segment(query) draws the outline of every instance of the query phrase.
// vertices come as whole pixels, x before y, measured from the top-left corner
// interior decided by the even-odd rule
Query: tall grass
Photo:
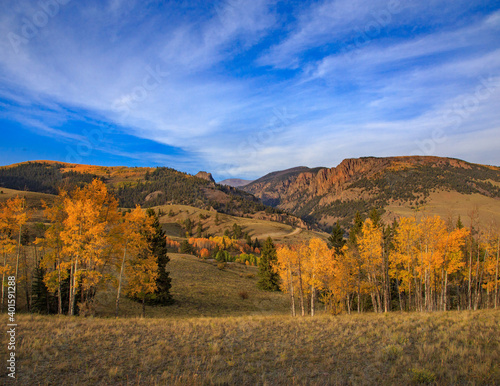
[[[491,310],[475,312],[463,312],[403,314],[395,313],[384,315],[371,314],[293,318],[286,316],[250,316],[215,318],[110,319],[19,315],[18,372],[18,384],[127,384],[131,385],[156,384],[239,384],[287,385],[300,384],[491,384],[500,384],[500,336],[499,332],[500,312]],[[2,348],[6,339],[3,334]]]

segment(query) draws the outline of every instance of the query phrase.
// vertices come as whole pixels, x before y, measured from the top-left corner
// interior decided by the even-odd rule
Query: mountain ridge
[[[353,218],[356,211],[366,214],[373,206],[384,212],[386,207],[395,203],[416,208],[428,203],[431,192],[443,190],[455,191],[463,195],[476,194],[493,198],[500,198],[500,168],[495,166],[475,164],[458,159],[433,156],[398,156],[394,157],[366,157],[345,159],[334,168],[296,168],[270,173],[241,188],[254,195],[264,203],[330,228],[337,219],[347,225]]]

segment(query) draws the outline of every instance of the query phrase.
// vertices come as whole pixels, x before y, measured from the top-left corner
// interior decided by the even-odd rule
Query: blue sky
[[[218,180],[231,177],[255,178],[269,172],[296,166],[336,166],[342,159],[362,156],[423,155],[446,156],[500,166],[500,3],[494,1],[389,0],[305,1],[226,0],[211,2],[109,0],[78,2],[74,0],[5,1],[0,16],[0,165],[40,159],[107,165],[167,166],[191,173],[201,170],[211,171]]]

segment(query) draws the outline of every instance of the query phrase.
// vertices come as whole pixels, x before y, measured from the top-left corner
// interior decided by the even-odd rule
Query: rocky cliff
[[[392,202],[407,203],[414,207],[425,204],[430,192],[442,189],[457,191],[464,194],[476,193],[491,197],[500,196],[500,188],[489,181],[500,181],[500,168],[473,164],[461,160],[430,156],[412,156],[408,157],[388,157],[384,158],[368,157],[343,160],[337,167],[309,169],[302,167],[271,173],[242,188],[259,198],[264,204],[271,205],[328,226],[337,220],[349,221],[357,210],[363,212],[375,207],[383,209]]]

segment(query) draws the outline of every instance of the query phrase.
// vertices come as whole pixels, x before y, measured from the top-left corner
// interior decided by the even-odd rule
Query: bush
[[[217,264],[217,268],[220,270],[225,270],[227,264],[224,262],[219,263]]]
[[[247,291],[241,291],[237,294],[242,298],[240,299],[244,299],[244,300],[249,298],[249,295]]]
[[[419,384],[429,384],[434,383],[436,378],[435,374],[430,371],[423,369],[418,369],[415,368],[411,369],[411,378],[412,382]]]

